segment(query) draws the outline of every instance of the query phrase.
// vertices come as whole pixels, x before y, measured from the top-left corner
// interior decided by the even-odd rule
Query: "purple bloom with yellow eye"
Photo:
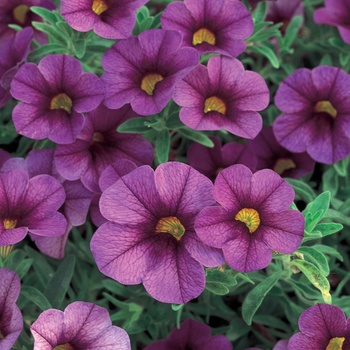
[[[196,216],[201,209],[214,203],[212,195],[212,184],[210,180],[186,164],[175,162],[168,162],[158,166],[155,171],[148,166],[141,166],[124,176],[104,191],[100,201],[100,209],[103,216],[109,221],[101,226],[95,233],[91,242],[91,250],[98,267],[101,272],[123,284],[132,285],[143,283],[146,290],[152,297],[161,302],[181,304],[185,303],[201,294],[205,286],[205,272],[203,266],[216,267],[224,262],[221,250],[209,247],[200,240],[194,230],[194,221]]]
[[[211,328],[205,324],[199,322],[192,319],[188,319],[181,323],[180,328],[176,328],[170,333],[166,339],[157,341],[154,343],[146,347],[145,350],[185,350],[189,349],[194,350],[232,350],[233,348],[231,343],[227,337],[223,335],[211,336]]]
[[[350,318],[347,319],[342,309],[335,305],[321,304],[317,304],[305,310],[301,315],[298,321],[300,332],[291,337],[288,343],[288,350],[304,350],[315,349],[338,350],[342,349],[345,350],[350,350]]]
[[[27,137],[38,140],[47,138],[59,144],[65,144],[72,143],[83,128],[84,122],[83,112],[88,112],[98,107],[104,97],[104,85],[97,76],[91,73],[83,73],[79,60],[66,55],[48,55],[39,62],[38,66],[32,63],[26,63],[19,70],[13,79],[11,85],[11,95],[22,102],[13,109],[13,122],[17,132]]]
[[[311,70],[304,68],[298,69],[282,82],[276,93],[275,104],[283,113],[275,121],[273,125],[273,131],[278,142],[289,151],[298,153],[306,151],[315,161],[328,164],[334,163],[344,158],[350,154],[350,93],[349,89],[350,83],[350,75],[339,68],[327,66],[320,66]]]
[[[241,62],[234,58],[219,56],[210,58],[207,67],[199,65],[181,81],[177,84],[173,98],[176,103],[182,107],[180,111],[180,118],[182,122],[191,128],[197,130],[219,130],[224,129],[235,135],[246,138],[254,138],[260,131],[262,127],[262,116],[257,112],[267,107],[269,102],[269,90],[263,78],[257,73],[250,71],[245,71]]]
[[[294,198],[294,192],[291,186],[287,183],[276,173],[270,169],[261,170],[253,174],[245,165],[234,165],[221,171],[215,180],[213,194],[219,205],[205,208],[199,214],[195,223],[195,230],[202,241],[212,247],[222,249],[226,262],[234,269],[241,272],[248,272],[265,268],[272,261],[272,250],[285,254],[291,254],[296,250],[302,241],[304,229],[304,217],[299,211],[288,209]]]
[[[131,34],[136,22],[135,15],[137,10],[146,3],[149,1],[147,0],[65,0],[61,0],[62,16],[72,28],[78,31],[86,32],[92,29],[96,34],[104,38],[111,39],[120,39],[129,37]]]
[[[20,281],[16,273],[5,268],[0,268],[0,282],[1,280],[0,289],[0,348],[3,350],[10,350],[19,336],[23,328],[23,318],[20,310],[16,304],[20,291]]]
[[[272,169],[282,177],[299,178],[307,174],[312,173],[316,162],[305,152],[301,153],[294,153],[287,150],[278,143],[273,133],[272,127],[269,126],[262,129],[262,130],[256,138],[250,141],[248,148],[251,152],[255,154],[257,159],[256,170],[268,168]]]
[[[244,51],[246,46],[244,40],[248,38],[253,32],[254,27],[252,17],[246,7],[240,1],[224,0],[186,0],[183,2],[175,1],[167,5],[161,17],[162,28],[169,30],[178,30],[183,36],[183,46],[195,47],[200,54],[213,52],[233,57],[237,56]]]
[[[108,108],[117,109],[129,103],[134,111],[141,115],[150,115],[159,113],[166,105],[172,97],[174,90],[174,85],[194,68],[198,64],[199,56],[195,49],[189,48],[181,48],[182,36],[179,32],[156,29],[152,29],[143,32],[137,37],[131,37],[119,41],[103,55],[102,64],[105,71],[101,78],[104,82],[106,87],[106,95],[104,103]]]
[[[117,110],[110,110],[103,105],[91,112],[86,114],[85,124],[81,132],[74,143],[67,145],[58,145],[55,154],[55,163],[60,174],[66,179],[71,181],[80,179],[86,188],[93,192],[100,192],[98,183],[100,175],[107,166],[121,159],[128,159],[139,165],[151,165],[153,160],[153,147],[147,140],[143,139],[140,135],[120,133],[116,131],[117,127],[125,121],[138,115],[127,105]]]
[[[314,19],[315,23],[321,24],[325,24],[333,26],[336,26],[338,30],[341,37],[345,43],[350,44],[350,11],[349,0],[325,0],[325,7],[319,8],[314,11]]]
[[[77,301],[68,305],[63,312],[56,309],[49,309],[40,314],[37,320],[30,327],[34,340],[34,350],[54,349],[67,350],[77,349],[92,350],[98,349],[111,350],[131,350],[130,340],[128,334],[122,329],[112,325],[108,311],[104,308],[88,302]]]
[[[243,164],[247,166],[252,170],[255,170],[256,160],[256,156],[246,145],[235,142],[230,142],[222,145],[220,140],[215,137],[210,137],[214,144],[213,148],[206,147],[197,143],[193,143],[188,149],[187,158],[190,165],[197,170],[208,177],[214,179],[220,171],[229,166],[235,164]]]

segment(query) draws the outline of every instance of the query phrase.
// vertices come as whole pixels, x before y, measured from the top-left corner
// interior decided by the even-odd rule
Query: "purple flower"
[[[135,24],[135,14],[138,9],[145,4],[149,0],[120,0],[116,1],[110,0],[62,0],[61,3],[63,17],[71,27],[78,31],[85,32],[93,29],[96,34],[104,38],[113,39],[117,39],[126,38],[130,36]]]
[[[0,168],[2,167],[5,162],[11,158],[11,154],[4,150],[0,148]]]
[[[80,179],[87,189],[93,192],[100,192],[98,183],[100,175],[107,166],[120,159],[128,159],[139,165],[151,165],[153,160],[153,146],[139,135],[118,133],[116,130],[118,126],[128,119],[138,116],[131,109],[129,105],[127,105],[118,110],[111,110],[103,106],[87,114],[84,127],[74,143],[67,145],[58,145],[55,155],[55,161],[58,171],[64,178],[72,181]]]
[[[195,67],[198,63],[198,54],[193,48],[180,48],[182,43],[182,36],[179,32],[156,29],[152,29],[142,33],[137,37],[130,37],[127,39],[121,40],[106,52],[102,60],[102,65],[105,71],[102,77],[106,87],[106,97],[104,103],[107,107],[114,109],[119,108],[130,102],[133,110],[140,115],[150,115],[158,113],[163,109],[172,97],[175,83],[181,79]]]
[[[321,8],[315,10],[314,15],[314,22],[321,24],[327,24],[332,26],[336,26],[342,39],[343,39],[345,43],[350,44],[350,8],[348,0],[325,0],[325,7]]]
[[[245,71],[243,66],[237,59],[218,56],[211,58],[208,63],[208,67],[201,65],[198,66],[181,81],[176,86],[175,93],[173,98],[176,103],[183,107],[180,111],[180,118],[182,122],[191,128],[197,130],[219,130],[224,129],[238,136],[248,138],[253,138],[258,134],[262,127],[262,117],[256,112],[266,108],[269,102],[269,92],[266,83],[259,74],[251,71]]]
[[[193,143],[188,149],[187,155],[188,163],[194,168],[211,179],[214,179],[220,171],[229,166],[235,164],[243,164],[247,166],[252,170],[255,170],[256,158],[255,154],[246,147],[248,146],[235,142],[226,143],[223,147],[220,140],[214,137],[210,137],[214,144],[213,148],[206,147],[197,143]]]
[[[49,309],[40,314],[38,318],[31,326],[31,331],[34,338],[34,350],[55,349],[76,349],[93,350],[97,349],[112,350],[118,349],[123,350],[131,350],[129,335],[122,329],[112,325],[108,312],[106,309],[92,303],[76,301],[68,305],[63,312],[56,309]]]
[[[232,350],[233,348],[229,340],[226,336],[220,335],[212,336],[210,327],[204,324],[191,319],[188,319],[182,322],[179,329],[175,328],[166,339],[157,341],[154,343],[146,347],[145,350],[184,350],[188,349],[195,350]]]
[[[17,32],[15,30],[8,27],[8,24],[14,24],[24,28],[30,26],[33,21],[42,21],[42,18],[30,11],[30,6],[37,6],[45,8],[49,10],[54,10],[55,6],[52,1],[48,0],[13,0],[9,1],[1,1],[0,8],[0,42],[14,36]],[[34,38],[41,43],[47,42],[46,36],[43,32],[35,30]]]
[[[91,242],[91,251],[101,272],[123,284],[132,285],[142,283],[151,296],[161,302],[182,304],[196,297],[205,289],[205,274],[203,266],[214,267],[221,265],[224,261],[220,250],[211,248],[201,242],[193,228],[195,216],[203,208],[214,203],[211,191],[213,186],[210,180],[189,166],[178,162],[162,163],[154,172],[149,166],[141,166],[124,176],[103,192],[100,202],[100,208],[103,215],[109,222],[101,225],[94,235]]]
[[[283,340],[279,340],[274,346],[272,350],[288,350],[288,340],[284,339]],[[251,348],[244,349],[247,350],[263,350],[263,349],[255,347]]]
[[[253,32],[254,27],[252,18],[246,7],[240,1],[222,0],[184,0],[184,2],[176,1],[168,4],[161,17],[161,21],[163,29],[177,30],[183,34],[183,46],[187,46],[196,48],[200,54],[214,52],[233,57],[237,56],[244,51],[246,46],[244,42]]]
[[[256,138],[250,142],[248,147],[250,151],[256,155],[257,159],[257,163],[256,170],[268,168],[272,169],[282,177],[299,178],[309,173],[312,173],[316,162],[305,152],[301,153],[294,153],[290,152],[278,143],[273,133],[272,127],[270,126],[262,129],[262,130]]]
[[[350,350],[350,318],[347,319],[342,309],[334,305],[322,304],[318,304],[309,308],[302,313],[299,319],[299,326],[300,332],[291,337],[288,344],[288,350],[298,350],[321,349],[335,350],[337,349]]]
[[[311,70],[304,68],[298,69],[283,81],[277,91],[275,98],[275,105],[284,113],[275,120],[273,128],[276,139],[281,145],[290,151],[298,153],[306,151],[315,161],[328,164],[334,163],[344,158],[350,154],[350,93],[348,88],[350,84],[350,75],[339,68],[326,66],[320,66]]]
[[[66,229],[67,223],[63,215],[57,212],[59,208],[63,203],[65,199],[65,193],[63,188],[59,182],[51,176],[45,175],[40,175],[29,179],[27,172],[20,170],[14,170],[4,173],[0,173],[0,246],[6,246],[15,244],[23,240],[29,231],[32,235],[45,236],[58,236],[63,235]]]
[[[233,165],[220,172],[215,181],[213,193],[216,200],[220,205],[205,208],[199,214],[195,223],[195,230],[202,241],[212,247],[222,249],[226,261],[234,269],[241,272],[248,272],[265,268],[272,261],[272,250],[286,254],[292,254],[301,243],[304,230],[304,217],[299,211],[288,209],[294,198],[294,192],[291,186],[284,181],[279,175],[270,169],[261,170],[253,174],[245,165]]]
[[[11,93],[15,98],[24,101],[17,105],[13,111],[13,122],[17,132],[27,137],[39,140],[47,137],[58,144],[72,143],[83,128],[84,122],[83,112],[88,112],[98,107],[104,96],[104,86],[98,77],[91,73],[82,73],[82,68],[78,59],[64,55],[48,55],[41,60],[37,66],[32,63],[27,63],[22,66],[12,80]]]
[[[5,268],[0,268],[0,282],[1,280],[0,289],[0,346],[1,350],[10,350],[19,336],[23,328],[23,320],[21,312],[16,304],[20,291],[20,281],[16,273]]]
[[[15,36],[14,36],[0,43],[0,108],[6,105],[9,100],[11,99],[10,88],[11,81],[21,65],[24,63],[30,50],[30,43],[33,37],[33,30],[28,27],[18,32]]]

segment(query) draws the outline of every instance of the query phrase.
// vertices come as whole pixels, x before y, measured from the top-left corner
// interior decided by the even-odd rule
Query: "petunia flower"
[[[30,327],[34,340],[34,350],[46,350],[58,349],[67,350],[76,349],[93,350],[97,349],[112,350],[131,350],[129,335],[122,329],[112,325],[108,312],[105,308],[96,305],[92,303],[76,301],[68,305],[63,312],[56,309],[49,309],[40,314],[37,320]]]
[[[74,143],[67,145],[58,145],[55,154],[55,163],[60,174],[66,179],[71,181],[80,179],[86,188],[93,192],[100,192],[98,184],[99,178],[104,169],[109,165],[120,159],[128,159],[139,165],[151,165],[153,160],[153,146],[139,135],[118,133],[116,130],[118,126],[128,119],[138,115],[132,111],[129,105],[117,110],[111,110],[103,106],[87,114],[84,127]]]
[[[195,223],[195,230],[202,241],[212,247],[222,249],[226,261],[230,267],[241,272],[248,272],[265,268],[272,261],[272,251],[287,254],[293,253],[301,243],[304,230],[304,217],[299,211],[288,209],[294,198],[294,192],[291,186],[272,170],[267,169],[259,171],[253,174],[248,168],[243,165],[237,164],[229,167],[221,171],[215,180],[213,194],[220,206],[207,207],[200,212]]]
[[[54,142],[61,144],[72,143],[83,128],[84,122],[83,112],[88,112],[98,107],[104,97],[104,89],[103,84],[97,76],[91,73],[83,73],[79,60],[66,55],[48,55],[39,62],[38,66],[32,63],[26,63],[19,70],[13,79],[11,85],[11,94],[17,99],[23,101],[13,109],[13,122],[17,132],[22,135],[33,139],[40,140],[47,137]]]
[[[0,168],[2,167],[5,162],[11,158],[11,154],[4,150],[0,148]]]
[[[40,175],[29,179],[26,171],[22,170],[13,170],[5,173],[0,173],[0,246],[8,246],[20,242],[29,232],[33,235],[44,236],[58,236],[63,235],[66,229],[67,223],[63,215],[57,212],[59,208],[63,203],[65,199],[65,193],[61,184],[51,176],[45,175]]]
[[[321,304],[317,304],[303,311],[299,319],[299,326],[300,332],[291,337],[288,344],[288,350],[302,350],[317,349],[336,350],[341,349],[346,350],[350,349],[350,318],[347,319],[342,309],[335,305]]]
[[[182,36],[179,32],[156,29],[152,29],[143,32],[138,36],[118,41],[113,47],[106,51],[102,59],[102,65],[105,71],[101,78],[104,82],[106,87],[106,96],[104,103],[108,108],[117,109],[130,102],[133,110],[140,115],[150,115],[158,113],[163,109],[172,97],[174,90],[174,85],[194,68],[198,63],[199,57],[197,51],[191,48],[181,48]]]
[[[338,30],[341,37],[345,43],[350,44],[350,8],[348,0],[325,0],[325,7],[319,8],[314,11],[314,19],[315,23],[321,24],[325,24],[333,26],[336,26]]]
[[[28,27],[18,32],[12,37],[0,43],[0,108],[6,105],[11,98],[10,89],[10,85],[13,78],[16,73],[20,67],[25,61],[30,50],[30,44],[33,37],[33,30],[29,27]]]
[[[203,266],[214,267],[221,265],[224,261],[220,250],[211,248],[201,242],[194,230],[194,221],[197,214],[201,209],[214,203],[211,191],[213,186],[210,180],[186,164],[174,162],[160,164],[155,171],[148,166],[141,166],[124,176],[104,191],[100,201],[100,209],[103,216],[109,221],[98,228],[91,240],[91,250],[98,267],[102,273],[114,279],[123,284],[132,285],[143,283],[146,290],[152,297],[161,302],[181,304],[199,296],[205,288],[205,272]]]
[[[274,346],[272,349],[273,350],[288,350],[288,340],[284,339],[283,340],[279,340]],[[263,350],[263,349],[255,347],[251,348],[244,349],[247,350]]]
[[[148,0],[77,0],[62,0],[61,2],[62,16],[72,28],[78,31],[86,32],[92,29],[98,35],[104,38],[111,39],[119,39],[126,38],[130,36],[135,25],[136,19],[135,20],[136,11],[148,1]]]
[[[257,159],[257,163],[256,170],[259,170],[267,168],[272,169],[282,177],[299,178],[309,173],[312,173],[316,162],[305,152],[301,153],[294,153],[287,150],[278,143],[273,133],[272,127],[269,126],[262,129],[262,130],[256,138],[250,141],[248,148],[251,152],[255,154]]]
[[[20,310],[16,304],[20,291],[20,281],[16,273],[5,268],[0,268],[0,282],[1,280],[0,289],[0,346],[1,350],[10,350],[19,336],[23,328],[23,318]]]
[[[243,164],[247,166],[252,170],[255,170],[256,160],[256,156],[246,145],[235,142],[229,142],[222,146],[221,141],[215,137],[210,137],[214,144],[213,148],[206,147],[197,143],[192,143],[188,149],[187,155],[188,163],[197,170],[208,177],[214,180],[218,173],[229,166],[235,164]]]
[[[56,7],[51,0],[13,0],[9,1],[1,1],[0,6],[0,42],[1,42],[15,36],[16,32],[15,30],[8,27],[9,24],[14,24],[23,28],[31,26],[33,21],[42,21],[42,18],[30,11],[30,6],[37,6],[45,8],[49,10],[54,10]],[[47,40],[46,34],[33,28],[34,30],[34,39],[41,43],[45,43]]]
[[[297,69],[282,82],[276,93],[275,104],[283,113],[275,121],[273,125],[274,134],[278,142],[289,151],[298,153],[306,151],[315,161],[328,164],[334,163],[344,158],[350,154],[350,93],[348,88],[350,84],[350,75],[339,68],[327,66],[320,66],[311,70],[304,68]]]
[[[189,349],[194,350],[232,350],[233,348],[231,343],[227,337],[223,335],[211,336],[211,327],[192,319],[188,319],[182,322],[179,329],[175,328],[168,336],[166,339],[157,341],[154,343],[146,347],[145,350],[185,350]]]
[[[254,28],[252,17],[246,7],[240,1],[224,0],[183,0],[185,2],[175,1],[167,5],[161,17],[161,23],[163,29],[180,31],[183,36],[183,46],[194,47],[200,54],[213,52],[232,57],[237,56],[244,51],[246,46],[244,40],[252,35]]]
[[[180,118],[182,122],[191,128],[197,130],[219,130],[224,129],[238,136],[246,138],[254,138],[260,131],[262,127],[262,118],[257,112],[267,107],[269,100],[269,91],[265,82],[259,74],[251,71],[245,71],[241,62],[234,58],[230,58],[219,56],[210,58],[207,67],[199,65],[181,81],[177,84],[173,98],[175,102],[183,108],[180,111]]]

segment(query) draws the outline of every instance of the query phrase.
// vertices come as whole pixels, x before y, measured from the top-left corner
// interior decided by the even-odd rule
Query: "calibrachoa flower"
[[[233,348],[231,343],[227,337],[223,335],[212,336],[210,327],[204,324],[191,319],[188,319],[182,322],[179,329],[175,328],[166,339],[158,341],[146,347],[145,350],[185,350],[189,349],[194,350],[232,350]]]
[[[288,350],[288,340],[283,339],[283,340],[278,341],[275,345],[272,350]],[[262,350],[264,349],[253,347],[255,348],[248,348],[244,350]]]
[[[302,313],[299,319],[299,326],[300,332],[291,337],[288,344],[288,350],[307,350],[311,349],[342,350],[350,350],[350,318],[347,319],[342,309],[334,305],[322,304],[318,304],[309,308]]]
[[[30,43],[33,37],[33,30],[29,27],[20,31],[14,36],[0,43],[0,108],[6,105],[6,104],[11,98],[10,89],[10,85],[14,75],[15,75],[19,68],[24,62],[30,50]]]
[[[4,173],[0,173],[0,246],[6,246],[15,244],[23,240],[29,231],[32,235],[45,236],[58,236],[63,235],[66,229],[67,223],[63,215],[57,212],[59,208],[63,203],[65,199],[65,193],[63,188],[59,182],[51,176],[45,175],[40,175],[29,179],[27,172],[20,170],[14,170]]]
[[[214,144],[213,148],[206,147],[197,143],[193,143],[188,149],[187,155],[188,163],[197,170],[208,177],[214,179],[220,171],[229,166],[235,164],[243,164],[247,166],[252,170],[255,170],[256,160],[256,155],[245,145],[235,142],[226,143],[223,147],[221,141],[215,137],[210,137]]]
[[[55,154],[55,163],[59,172],[65,179],[72,180],[81,179],[82,183],[92,192],[100,192],[98,183],[100,175],[106,167],[116,161],[124,158],[132,161],[138,165],[151,165],[153,160],[153,146],[139,135],[120,133],[116,131],[117,127],[125,121],[138,115],[130,108],[130,105],[127,105],[117,110],[111,110],[103,106],[87,114],[85,124],[83,130],[78,136],[75,142],[69,145],[58,145]]]
[[[0,6],[0,42],[9,38],[15,35],[16,31],[8,27],[9,24],[14,24],[24,28],[31,26],[33,21],[42,21],[42,18],[30,11],[30,6],[37,6],[45,8],[49,10],[54,10],[55,6],[52,1],[48,0],[13,0],[9,1],[1,1]],[[42,31],[35,30],[34,39],[42,43],[46,41],[46,36]]]
[[[104,103],[107,107],[114,109],[119,108],[130,102],[133,110],[140,115],[150,115],[158,113],[163,109],[172,97],[174,90],[174,85],[195,67],[198,63],[199,58],[196,50],[189,48],[180,48],[182,43],[182,36],[179,32],[156,29],[152,29],[142,33],[137,37],[130,37],[127,39],[121,40],[106,52],[102,60],[102,65],[105,71],[102,77],[106,87],[106,97]]]
[[[282,82],[275,96],[275,105],[284,113],[274,121],[273,128],[277,141],[291,152],[307,152],[315,160],[322,163],[331,164],[343,159],[350,154],[350,93],[349,89],[350,83],[350,75],[339,68],[327,66],[320,66],[311,70],[304,68],[298,69]]]
[[[259,171],[253,174],[245,165],[234,165],[221,171],[215,180],[213,194],[220,206],[207,207],[200,212],[195,223],[195,230],[202,241],[210,246],[222,249],[226,261],[234,269],[241,272],[248,272],[265,268],[272,261],[272,250],[286,254],[292,254],[301,243],[304,230],[304,217],[299,211],[288,209],[294,198],[294,192],[291,186],[272,170],[267,169]]]
[[[183,107],[180,111],[180,118],[183,123],[195,130],[219,130],[224,129],[238,136],[248,138],[254,138],[260,131],[262,127],[262,119],[259,113],[255,112],[266,108],[269,102],[269,91],[265,82],[259,74],[251,71],[245,71],[241,62],[234,58],[230,58],[219,56],[210,58],[207,67],[199,65],[181,81],[177,84],[173,98],[176,103]]]
[[[91,73],[83,73],[79,60],[66,55],[48,55],[41,60],[37,66],[32,63],[26,63],[19,70],[13,79],[11,85],[11,94],[17,99],[23,101],[13,109],[13,122],[17,132],[22,135],[39,140],[47,137],[58,144],[72,143],[83,128],[84,122],[83,112],[88,112],[98,107],[104,96],[104,89],[103,84],[97,76]]]
[[[233,57],[237,56],[244,51],[246,46],[244,40],[248,38],[253,33],[254,27],[251,15],[245,6],[240,1],[224,0],[184,0],[184,2],[176,1],[168,4],[161,17],[162,28],[172,30],[177,30],[181,32],[183,36],[183,45],[196,48],[201,53],[214,52]]]
[[[106,309],[92,303],[76,301],[68,305],[63,312],[56,309],[49,309],[40,314],[38,318],[30,328],[34,338],[34,350],[47,350],[60,349],[65,350],[76,349],[93,350],[97,349],[112,350],[131,350],[129,335],[122,329],[112,325],[108,312]]]
[[[0,148],[0,168],[2,167],[5,162],[11,158],[11,154],[4,150]]]
[[[113,39],[118,39],[130,37],[136,21],[135,18],[136,11],[149,0],[82,0],[61,0],[62,15],[63,17],[71,27],[78,31],[85,32],[93,29],[96,34],[104,38]]]
[[[141,166],[124,176],[103,192],[100,202],[100,208],[102,213],[109,222],[101,225],[94,235],[91,242],[91,251],[101,272],[123,284],[132,285],[142,283],[151,296],[161,302],[182,304],[198,296],[205,288],[205,274],[203,266],[214,267],[221,265],[224,261],[220,250],[211,248],[201,242],[194,230],[194,220],[198,212],[203,208],[214,203],[211,191],[213,186],[210,180],[186,164],[174,162],[160,164],[155,171],[148,166]]]
[[[23,318],[20,309],[17,307],[16,302],[20,292],[20,281],[16,273],[5,268],[0,268],[0,339],[0,346],[1,350],[10,350],[22,331],[23,327]]]
[[[277,141],[273,133],[272,127],[269,126],[262,129],[258,136],[250,142],[248,147],[252,153],[256,154],[257,162],[256,170],[259,170],[269,168],[273,170],[283,177],[299,178],[309,173],[312,173],[316,162],[305,152],[301,153],[292,153],[280,145]]]
[[[314,22],[321,24],[327,24],[332,26],[336,26],[342,39],[348,44],[350,44],[350,11],[349,0],[325,0],[325,7],[320,8],[315,10],[314,15]]]

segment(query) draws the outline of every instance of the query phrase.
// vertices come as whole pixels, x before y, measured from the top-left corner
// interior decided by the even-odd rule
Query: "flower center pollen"
[[[287,170],[293,169],[296,168],[296,164],[294,163],[292,159],[288,158],[279,158],[276,162],[273,168],[274,171],[280,175],[281,175]]]
[[[102,133],[98,132],[95,132],[93,135],[93,142],[103,142],[104,140],[104,135],[103,137]]]
[[[53,97],[50,104],[50,109],[53,110],[59,109],[63,109],[69,113],[70,115],[72,106],[72,101],[69,96],[64,93],[60,93]]]
[[[156,233],[169,233],[179,241],[181,239],[185,232],[185,228],[177,217],[169,216],[171,217],[165,217],[160,219],[157,224],[156,229]]]
[[[59,345],[53,348],[53,350],[74,350],[74,347],[68,343],[60,345]]]
[[[335,337],[331,339],[327,347],[326,346],[326,350],[342,350],[344,341],[345,341],[345,337]]]
[[[193,34],[192,43],[194,45],[196,45],[201,44],[205,42],[212,45],[215,45],[216,41],[215,35],[209,30],[205,28],[202,28],[198,30]]]
[[[319,113],[322,112],[329,114],[333,119],[337,116],[337,111],[329,101],[320,101],[318,102],[317,102],[314,108],[314,111]]]
[[[93,0],[92,7],[93,12],[97,14],[97,15],[101,15],[104,12],[109,8],[109,6],[105,0]]]
[[[152,96],[156,85],[159,82],[163,80],[163,78],[160,74],[156,73],[152,73],[148,74],[142,79],[141,84],[141,89],[147,93],[148,95]]]
[[[12,229],[16,228],[17,220],[15,219],[4,219],[3,221],[3,225],[6,230],[11,229]]]
[[[206,99],[204,105],[204,112],[206,113],[215,111],[223,115],[225,115],[226,111],[226,105],[224,101],[220,98],[215,96],[213,96]]]
[[[250,233],[254,233],[258,228],[260,224],[260,218],[259,214],[255,209],[249,208],[243,208],[236,214],[235,219],[236,220],[243,222],[247,227],[248,228]]]
[[[17,6],[13,9],[13,17],[16,21],[22,25],[24,25],[26,21],[27,17],[27,13],[29,12],[29,6],[25,5],[26,4],[22,4]]]

